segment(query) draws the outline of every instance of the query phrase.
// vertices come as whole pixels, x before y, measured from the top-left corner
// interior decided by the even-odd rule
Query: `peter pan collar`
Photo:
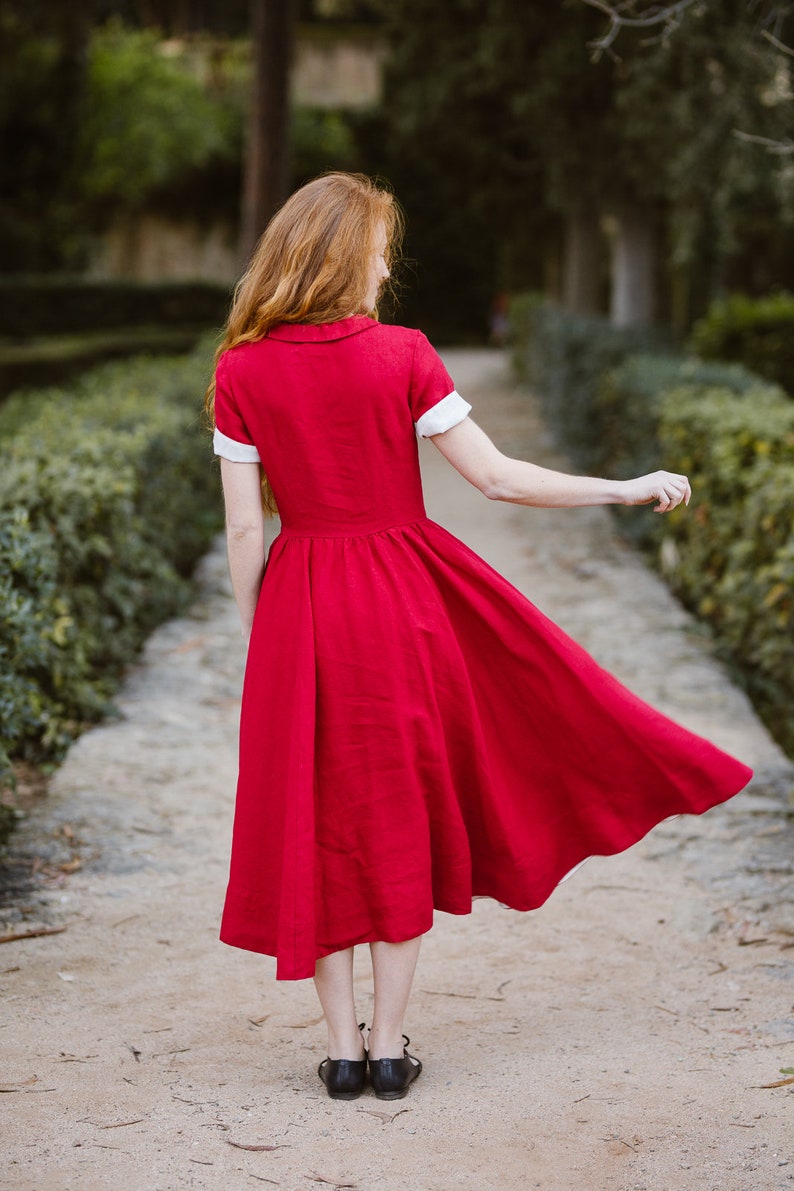
[[[295,323],[281,323],[270,329],[265,337],[288,342],[313,342],[330,341],[345,338],[381,325],[377,321],[366,316],[353,316],[339,321],[315,325]]]

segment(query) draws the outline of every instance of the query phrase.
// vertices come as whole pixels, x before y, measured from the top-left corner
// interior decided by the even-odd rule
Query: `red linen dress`
[[[216,400],[216,452],[240,461],[261,459],[279,505],[282,527],[269,552],[248,654],[241,715],[239,776],[230,876],[220,937],[231,945],[276,956],[278,979],[311,977],[317,958],[360,942],[407,940],[430,929],[434,909],[468,914],[474,895],[487,895],[521,911],[539,906],[568,872],[587,856],[623,851],[669,815],[702,812],[739,791],[752,775],[747,767],[663,716],[631,694],[475,553],[425,515],[415,435],[440,433],[465,417],[471,407],[458,395],[440,359],[420,332],[356,317],[319,326],[281,324],[259,342],[231,348],[218,361]]]

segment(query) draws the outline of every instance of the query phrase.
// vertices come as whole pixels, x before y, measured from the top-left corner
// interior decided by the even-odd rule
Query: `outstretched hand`
[[[691,488],[687,476],[663,471],[658,471],[653,473],[624,482],[624,504],[629,505],[640,505],[657,502],[653,511],[663,513],[671,510],[683,502],[688,505],[691,495]]]

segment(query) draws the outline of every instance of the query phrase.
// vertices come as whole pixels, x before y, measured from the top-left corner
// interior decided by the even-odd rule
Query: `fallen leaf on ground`
[[[67,874],[71,874],[81,870],[82,866],[82,862],[79,858],[75,858],[70,861],[59,865],[59,871]]]
[[[408,1108],[403,1108],[394,1113],[390,1113],[382,1111],[363,1109],[358,1110],[365,1113],[371,1115],[388,1123],[391,1123],[398,1115],[412,1111]]]
[[[64,926],[59,927],[41,928],[36,928],[16,933],[8,934],[0,937],[0,944],[7,943],[24,939],[41,937],[61,933],[68,929]]]
[[[324,1176],[316,1174],[304,1176],[312,1181],[328,1184],[337,1188],[347,1188],[354,1189],[358,1186],[354,1183],[344,1182],[334,1179],[330,1179]]]
[[[26,1087],[30,1086],[38,1081],[38,1077],[35,1074],[26,1080],[15,1083],[4,1084],[0,1085],[0,1093],[21,1091]]]
[[[267,1014],[257,1018],[247,1018],[251,1025],[259,1026],[269,1019],[270,1014]]]
[[[763,1085],[759,1085],[760,1088],[765,1089],[772,1089],[794,1084],[794,1075],[784,1078],[784,1079]]]
[[[286,1144],[270,1145],[252,1145],[235,1142],[229,1139],[223,1139],[231,1146],[243,1150],[253,1152],[270,1152],[282,1148],[292,1148]]]

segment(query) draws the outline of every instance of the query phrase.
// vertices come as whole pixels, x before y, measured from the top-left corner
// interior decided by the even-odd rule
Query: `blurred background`
[[[792,285],[794,270],[794,180],[788,4],[751,0],[689,2],[677,22],[619,29],[611,45],[598,45],[610,28],[605,12],[579,0],[262,0],[0,0],[0,124],[3,146],[0,263],[3,275],[33,274],[108,282],[202,282],[229,287],[268,216],[288,192],[323,169],[354,169],[387,177],[408,211],[407,264],[399,318],[443,342],[481,341],[500,334],[507,294],[542,292],[575,313],[604,313],[619,325],[660,323],[682,337],[714,298],[736,290],[755,296]],[[206,293],[195,309],[199,323],[208,313]]]

